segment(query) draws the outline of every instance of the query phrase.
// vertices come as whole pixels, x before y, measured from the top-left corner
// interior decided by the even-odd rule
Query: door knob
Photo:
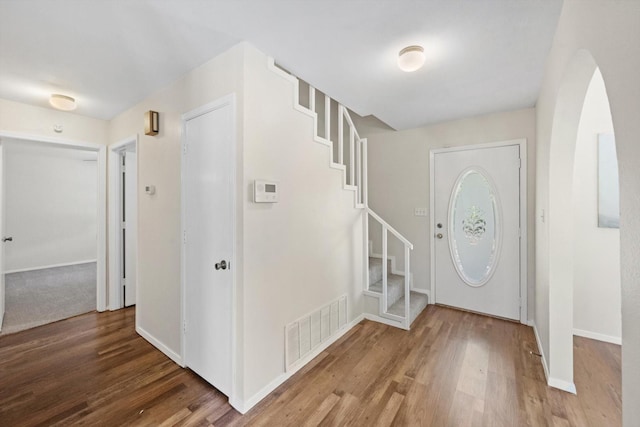
[[[439,233],[435,236],[439,239],[442,239],[443,238],[443,234],[442,233]]]
[[[2,237],[2,242],[12,242],[13,240],[13,238],[11,237],[4,237],[3,239]]]
[[[215,269],[218,270],[223,269],[221,270],[226,270],[227,268],[227,262],[224,260],[223,260],[220,262],[215,264]]]

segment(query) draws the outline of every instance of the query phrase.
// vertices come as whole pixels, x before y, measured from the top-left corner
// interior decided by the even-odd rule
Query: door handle
[[[439,239],[442,239],[443,238],[443,234],[442,233],[439,233],[435,236]]]
[[[215,264],[215,269],[218,270],[223,269],[221,270],[226,270],[228,266],[227,262],[224,260],[223,260],[220,262]]]
[[[4,237],[3,239],[2,237],[2,242],[12,242],[13,240],[13,238],[11,237]]]

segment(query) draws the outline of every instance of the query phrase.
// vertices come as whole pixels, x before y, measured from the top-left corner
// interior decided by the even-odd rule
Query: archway
[[[549,181],[548,234],[549,319],[548,380],[550,385],[573,393],[577,392],[573,380],[573,290],[574,276],[573,179],[578,131],[586,95],[591,81],[598,67],[591,53],[585,50],[579,50],[574,56],[566,68],[556,99],[549,155]]]
[[[571,392],[576,392],[573,380],[573,274],[574,270],[573,257],[572,194],[576,142],[581,113],[588,87],[597,66],[596,62],[588,51],[582,50],[577,52],[565,71],[557,97],[551,136],[549,170],[549,235],[548,239],[549,249],[549,351],[548,355],[549,385]]]
[[[576,336],[619,345],[621,341],[621,278],[619,216],[619,181],[612,119],[609,102],[602,73],[597,68],[588,89],[582,112],[578,133],[575,155],[573,186],[574,266],[573,299],[573,332]],[[604,354],[610,351],[619,352],[617,348],[579,339],[574,341],[574,359],[577,363],[576,351],[585,347],[602,349]],[[621,377],[619,370],[615,376]]]

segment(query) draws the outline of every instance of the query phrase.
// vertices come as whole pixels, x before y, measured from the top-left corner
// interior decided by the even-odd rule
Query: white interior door
[[[520,319],[520,157],[518,144],[498,147],[473,149],[436,153],[434,157],[434,179],[435,281],[435,302],[442,304],[511,319]]]
[[[123,239],[123,267],[124,289],[124,305],[126,307],[136,304],[137,250],[137,154],[133,151],[124,151],[124,170],[123,177],[122,194],[124,226]]]
[[[185,125],[185,147],[183,154],[184,240],[183,259],[185,298],[185,364],[229,397],[231,391],[232,371],[231,347],[232,343],[232,297],[233,275],[230,270],[234,265],[233,256],[233,125],[233,104],[223,103],[205,113],[187,119]]]
[[[3,145],[0,141],[0,239],[1,237],[0,246],[0,331],[2,328],[4,315],[5,313],[5,286],[4,263],[5,228],[4,226],[5,222],[4,201],[5,194],[4,193],[4,174]]]

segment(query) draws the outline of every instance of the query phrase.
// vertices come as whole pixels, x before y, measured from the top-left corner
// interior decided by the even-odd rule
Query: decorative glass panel
[[[449,208],[449,242],[453,263],[461,279],[470,286],[482,286],[489,280],[494,271],[498,258],[498,252],[500,244],[500,236],[499,207],[495,188],[487,174],[478,168],[471,168],[462,172],[454,185]]]

